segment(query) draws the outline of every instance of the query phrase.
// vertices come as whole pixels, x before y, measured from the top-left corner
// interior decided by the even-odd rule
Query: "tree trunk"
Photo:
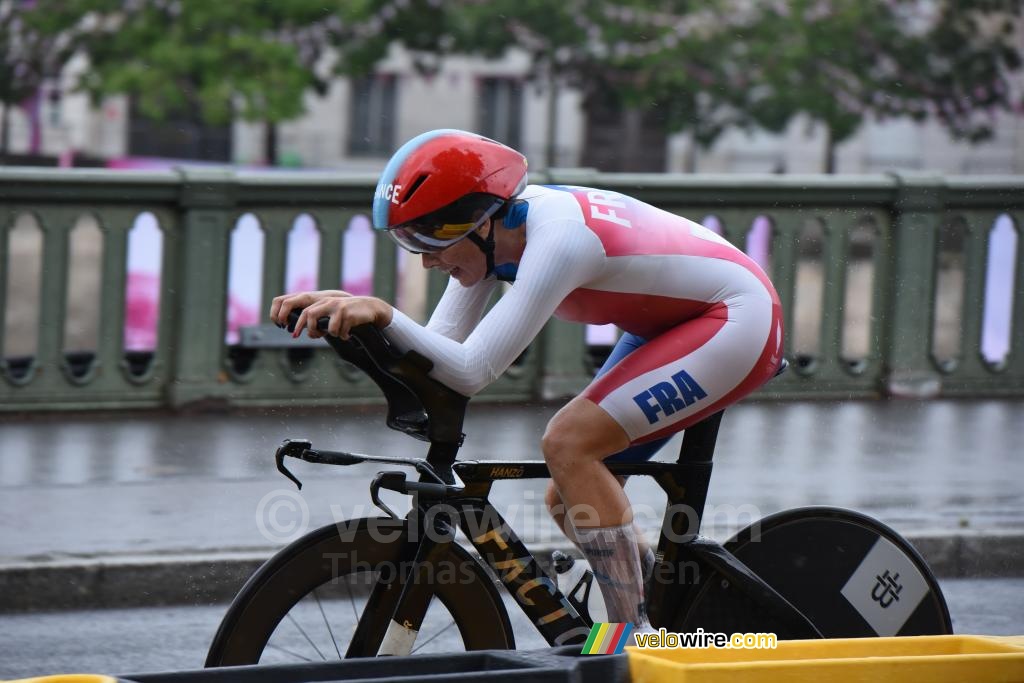
[[[824,172],[827,174],[834,174],[836,167],[836,144],[833,136],[831,127],[826,124],[825,129],[826,136],[824,150]]]
[[[698,145],[696,134],[691,133],[690,138],[690,143],[687,147],[684,158],[684,173],[693,174],[697,172],[697,167]]]
[[[556,165],[557,125],[558,109],[558,97],[559,93],[554,72],[554,66],[549,64],[548,81],[547,126],[545,150],[545,168],[550,169]]]
[[[265,123],[264,138],[264,147],[263,154],[265,162],[268,166],[277,166],[277,148],[278,144],[277,137],[277,125],[269,121]]]
[[[0,116],[0,163],[6,164],[9,144],[9,113],[11,106],[9,103],[3,103],[3,107],[2,116]]]
[[[40,119],[41,111],[41,91],[37,90],[33,95],[26,99],[21,105],[28,115],[30,127],[29,153],[36,156],[42,152],[42,123]]]

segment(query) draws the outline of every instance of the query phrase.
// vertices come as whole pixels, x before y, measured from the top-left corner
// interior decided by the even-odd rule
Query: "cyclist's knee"
[[[574,419],[571,414],[567,414],[565,406],[548,422],[541,441],[541,448],[545,459],[551,467],[557,464],[574,451],[579,451],[578,444],[578,435],[580,431],[578,421]]]
[[[578,435],[578,429],[562,429],[552,428],[550,425],[543,438],[541,446],[544,458],[547,463],[552,476],[556,479],[574,465],[583,460],[589,459],[590,455],[586,444]],[[557,498],[557,488],[552,493],[557,503],[561,499]]]
[[[572,432],[567,430],[558,428],[549,423],[541,441],[541,447],[544,458],[550,464],[563,458],[574,450],[573,437]]]
[[[578,462],[579,458],[590,459],[600,459],[625,448],[628,444],[629,440],[621,426],[616,422],[602,409],[588,400],[576,398],[565,406],[549,421],[541,443],[544,456],[550,467],[564,466],[571,461]]]

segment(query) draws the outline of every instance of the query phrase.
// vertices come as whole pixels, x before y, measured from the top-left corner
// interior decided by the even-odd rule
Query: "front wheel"
[[[206,662],[207,667],[263,663],[314,661],[352,656],[374,656],[380,643],[369,641],[351,651],[349,645],[374,586],[396,592],[401,590],[404,571],[399,565],[414,543],[406,524],[374,519],[361,519],[321,528],[291,543],[269,560],[249,579],[230,606],[211,645]],[[456,543],[450,544],[447,556],[432,569],[430,586],[422,586],[434,595],[412,652],[514,648],[514,639],[501,596],[481,565]],[[385,618],[371,610],[367,610],[370,619]]]

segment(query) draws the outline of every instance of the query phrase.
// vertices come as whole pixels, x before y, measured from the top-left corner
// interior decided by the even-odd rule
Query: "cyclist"
[[[427,326],[421,326],[384,301],[333,290],[279,296],[272,302],[271,319],[283,324],[293,308],[304,307],[295,331],[319,338],[316,319],[330,317],[329,333],[346,338],[353,325],[375,323],[399,349],[415,348],[434,362],[433,377],[467,396],[477,393],[509,367],[551,316],[584,323],[612,323],[625,331],[594,381],[553,416],[542,439],[542,452],[553,476],[545,499],[554,518],[585,554],[602,589],[610,622],[633,622],[639,632],[649,627],[643,606],[643,569],[653,565],[653,554],[636,532],[623,484],[603,464],[609,460],[646,460],[672,435],[741,399],[772,377],[781,363],[782,323],[780,301],[770,281],[756,263],[717,234],[696,223],[615,192],[580,187],[528,185],[526,157],[507,146],[470,132],[445,129],[425,133],[404,144],[389,161],[377,186],[372,209],[374,228],[385,231],[407,250],[422,255],[423,266],[448,272],[450,281]],[[485,316],[484,308],[500,280],[514,283]]]

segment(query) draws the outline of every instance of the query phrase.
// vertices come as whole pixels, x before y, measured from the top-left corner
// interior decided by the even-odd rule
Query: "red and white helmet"
[[[372,210],[374,229],[385,230],[404,248],[415,253],[435,253],[466,237],[524,189],[527,182],[527,160],[522,154],[498,142],[474,133],[452,129],[440,129],[421,134],[407,142],[393,155],[383,172],[376,189]]]

